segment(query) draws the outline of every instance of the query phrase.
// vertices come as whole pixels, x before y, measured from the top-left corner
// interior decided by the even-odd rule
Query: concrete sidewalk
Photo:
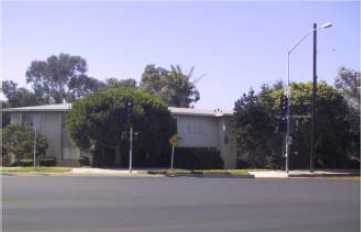
[[[249,174],[254,175],[255,178],[280,178],[299,177],[337,177],[356,176],[360,176],[360,170],[315,170],[312,173],[308,170],[290,170],[288,173],[284,171],[269,171],[249,172]]]
[[[333,177],[356,176],[360,176],[360,170],[316,170],[312,173],[308,170],[292,170],[287,173],[284,171],[262,171],[248,172],[249,175],[214,175],[202,175],[202,177],[215,177],[219,176],[226,177],[233,177],[238,178],[245,176],[251,176],[255,178],[278,178],[301,177]],[[117,176],[165,176],[163,175],[150,175],[148,172],[152,170],[144,169],[134,169],[131,174],[128,169],[115,169],[93,168],[72,168],[72,171],[68,174],[73,175],[94,175]],[[174,175],[177,176],[191,176],[198,177],[201,175],[195,174],[188,174],[186,175]]]
[[[137,169],[135,170],[133,169],[131,173],[128,169],[117,169],[97,168],[72,168],[71,172],[68,174],[81,175],[97,175],[116,176],[144,176],[148,175],[148,170],[141,170]]]
[[[167,176],[178,177],[189,177],[222,178],[281,178],[304,177],[360,177],[360,170],[316,170],[312,173],[308,170],[292,170],[287,173],[284,171],[279,170],[275,171],[255,171],[242,175],[216,174],[178,174],[172,175],[154,174],[148,173],[155,169],[133,169],[131,174],[128,169],[95,168],[88,168],[72,168],[70,172],[64,173],[0,173],[3,175],[24,175],[29,176],[33,175],[36,176],[40,175],[53,176],[112,176],[135,177],[163,177]]]

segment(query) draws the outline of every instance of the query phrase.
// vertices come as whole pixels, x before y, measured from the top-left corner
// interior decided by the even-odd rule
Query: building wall
[[[22,124],[22,112],[14,112],[12,113],[11,114],[11,118],[10,123],[15,124]]]
[[[11,113],[11,123],[18,124],[29,125],[31,126],[47,138],[48,146],[45,156],[48,157],[55,157],[59,165],[66,166],[77,166],[79,157],[80,157],[81,153],[79,148],[71,144],[66,131],[63,124],[63,112],[17,112]]]
[[[60,113],[58,112],[41,112],[41,113],[37,115],[40,115],[40,123],[38,127],[39,132],[45,136],[46,136],[48,143],[48,148],[46,152],[46,156],[49,157],[55,157],[59,162],[62,158],[61,136],[62,124],[62,118]],[[38,120],[35,117],[34,120]],[[35,124],[32,126],[35,127]]]
[[[215,148],[220,151],[222,157],[224,161],[224,168],[236,168],[236,161],[235,144],[230,132],[227,128],[229,127],[230,118],[222,117],[189,116],[179,115],[176,116],[177,120],[177,133],[180,138],[178,146],[181,147],[204,147]]]
[[[220,151],[223,159],[225,168],[236,168],[236,163],[235,142],[227,128],[230,118],[226,117],[175,115],[177,119],[177,133],[180,138],[178,146],[181,147],[204,147],[215,148]],[[21,124],[33,122],[33,127],[39,125],[38,130],[47,137],[49,146],[46,152],[46,156],[51,156],[56,157],[59,165],[66,166],[75,166],[79,165],[78,160],[82,155],[90,157],[89,155],[83,152],[77,147],[71,144],[63,123],[63,118],[64,112],[57,111],[53,112],[15,112],[11,113],[11,122],[14,123]],[[34,120],[39,120],[37,124]]]
[[[217,139],[218,125],[216,118],[209,117],[193,116],[185,116],[177,116],[177,133],[180,138],[178,147],[210,147],[217,148]]]

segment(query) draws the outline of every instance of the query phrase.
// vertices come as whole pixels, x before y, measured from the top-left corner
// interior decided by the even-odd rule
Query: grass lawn
[[[189,174],[211,175],[247,175],[249,171],[250,172],[263,171],[273,171],[269,169],[218,169],[198,170],[176,169],[170,170],[172,169],[158,169],[160,170],[156,170],[149,172],[152,174],[176,175]]]
[[[66,173],[71,171],[71,168],[57,167],[16,167],[0,167],[0,172],[5,173]]]

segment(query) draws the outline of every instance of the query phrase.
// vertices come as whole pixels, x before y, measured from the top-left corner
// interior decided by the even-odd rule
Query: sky
[[[232,1],[228,2],[202,1],[187,1],[179,2],[157,1],[130,2],[120,1],[99,2],[93,1],[32,2],[4,1],[0,7],[2,12],[1,25],[1,80],[14,80],[21,87],[32,87],[26,83],[25,72],[33,60],[46,60],[49,56],[64,53],[81,56],[87,60],[89,76],[104,80],[111,77],[123,78],[134,78],[139,82],[146,65],[154,64],[158,67],[170,68],[170,64],[180,65],[186,74],[194,66],[193,80],[205,76],[196,84],[202,98],[194,106],[199,109],[233,109],[235,101],[252,88],[258,91],[263,83],[271,85],[278,80],[287,80],[287,52],[305,35],[311,31],[314,23],[321,25],[328,22],[333,23],[331,28],[317,30],[318,80],[333,85],[338,71],[341,65],[360,72],[360,1],[323,1],[319,2],[305,1],[300,2],[288,1]],[[298,82],[312,81],[312,35],[310,35],[290,54],[290,80]]]

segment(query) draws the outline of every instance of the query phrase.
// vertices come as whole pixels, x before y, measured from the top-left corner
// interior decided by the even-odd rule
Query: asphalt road
[[[239,179],[231,178],[155,177],[107,177],[7,176],[3,176],[2,227],[4,231],[18,231],[107,232],[187,232],[191,231],[202,232],[249,232],[282,231],[353,232],[360,231],[360,181],[331,179]]]

